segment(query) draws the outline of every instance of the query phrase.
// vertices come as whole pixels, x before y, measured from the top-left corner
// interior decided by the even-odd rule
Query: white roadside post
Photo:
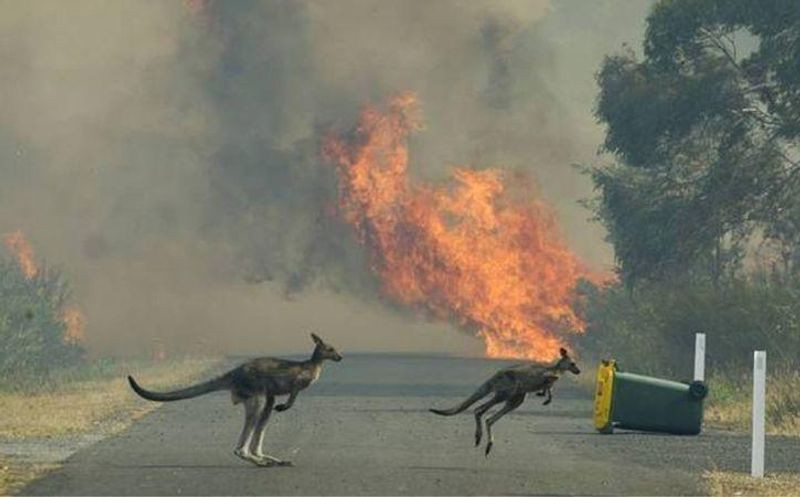
[[[766,372],[766,351],[754,351],[754,373],[753,394],[752,417],[752,444],[751,467],[751,477],[763,478],[764,472],[765,442],[765,394]]]
[[[694,377],[694,381],[704,381],[705,365],[706,337],[705,333],[696,333],[695,348]]]

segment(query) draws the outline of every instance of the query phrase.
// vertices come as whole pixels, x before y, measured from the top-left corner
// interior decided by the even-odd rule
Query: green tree
[[[800,2],[793,0],[662,0],[648,16],[643,59],[629,49],[605,59],[597,77],[600,89],[595,116],[607,127],[604,149],[617,159],[616,163],[589,170],[599,194],[595,201],[596,216],[607,226],[623,281],[630,286],[642,279],[660,279],[677,275],[712,280],[715,284],[738,271],[746,245],[757,237],[768,238],[780,246],[782,255],[797,252],[800,209],[794,207],[800,190],[800,166],[797,148],[800,130]]]

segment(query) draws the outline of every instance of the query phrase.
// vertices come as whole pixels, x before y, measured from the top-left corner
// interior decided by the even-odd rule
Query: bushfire
[[[33,249],[21,231],[18,230],[4,235],[4,241],[7,248],[14,257],[21,271],[27,279],[33,279],[38,273],[38,268],[36,264]]]
[[[18,230],[4,235],[4,241],[7,248],[15,259],[23,275],[29,280],[35,278],[39,273],[39,269],[36,263],[33,249],[29,242],[21,231]],[[76,306],[67,306],[60,313],[59,318],[65,325],[64,337],[63,338],[66,343],[81,343],[85,338],[84,328],[85,324],[85,318],[82,312]]]
[[[522,177],[500,169],[475,170],[465,167],[453,168],[451,181],[444,184],[424,184],[412,181],[408,173],[409,152],[407,142],[409,135],[421,128],[416,98],[411,92],[392,97],[383,109],[372,105],[364,108],[354,133],[345,137],[332,134],[324,142],[323,155],[337,167],[339,183],[339,212],[353,228],[359,241],[368,247],[372,268],[381,280],[386,296],[402,304],[425,310],[475,332],[484,342],[487,356],[547,360],[554,359],[570,334],[583,332],[585,326],[572,308],[578,279],[592,276],[577,256],[568,249],[559,234],[552,211],[534,195],[534,190]]]

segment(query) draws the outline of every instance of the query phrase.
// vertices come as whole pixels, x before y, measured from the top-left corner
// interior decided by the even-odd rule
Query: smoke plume
[[[628,2],[609,0],[601,2],[491,1],[382,2],[377,0],[116,2],[94,0],[7,2],[1,17],[0,88],[4,110],[0,123],[0,233],[23,230],[40,256],[65,270],[86,317],[86,339],[96,353],[150,353],[154,340],[164,341],[168,351],[276,352],[308,348],[305,331],[314,328],[341,348],[435,350],[476,353],[480,343],[373,304],[378,286],[350,229],[330,213],[336,198],[336,172],[322,163],[319,140],[330,127],[355,121],[362,104],[401,90],[416,91],[425,110],[425,130],[410,142],[418,163],[436,166],[412,174],[434,179],[444,176],[449,165],[501,166],[531,171],[538,179],[543,197],[555,206],[567,237],[579,254],[595,265],[606,263],[610,253],[575,201],[588,193],[588,185],[569,165],[589,160],[601,139],[589,116],[594,92],[592,77],[602,54],[639,35],[640,23],[621,24],[619,13],[632,10]],[[607,28],[575,25],[576,19],[602,20]]]

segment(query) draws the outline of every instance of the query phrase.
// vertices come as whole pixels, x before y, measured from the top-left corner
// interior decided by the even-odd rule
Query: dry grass
[[[52,391],[33,393],[0,393],[0,437],[11,437],[54,436],[87,431],[103,423],[112,423],[111,429],[125,427],[130,419],[135,419],[155,408],[157,404],[143,402],[132,393],[124,375],[129,371],[153,388],[168,387],[188,382],[210,368],[215,363],[207,359],[184,359],[147,366],[137,365],[129,369],[124,362],[118,367],[120,373],[114,378],[68,383]]]
[[[182,359],[155,364],[131,363],[120,363],[114,369],[110,378],[68,382],[41,391],[27,392],[0,392],[0,438],[50,437],[89,432],[98,432],[107,435],[121,431],[138,418],[158,407],[160,404],[142,401],[131,392],[125,376],[132,373],[150,388],[168,388],[188,383],[208,374],[220,363],[216,360],[206,359]],[[6,495],[19,489],[26,483],[53,469],[55,465],[4,459],[0,456],[0,495]]]
[[[0,495],[10,495],[22,488],[27,483],[35,479],[56,468],[56,465],[48,464],[12,464],[6,459],[0,458]]]
[[[705,411],[705,421],[712,427],[741,431],[750,430],[752,408],[751,404],[752,386],[752,378],[749,374],[734,378],[717,376],[709,379],[710,397],[707,401]],[[766,415],[766,430],[768,434],[792,436],[800,436],[800,371],[792,370],[782,370],[770,374],[767,382]]]
[[[717,471],[705,472],[705,476],[709,492],[713,496],[749,496],[772,497],[795,497],[800,495],[800,474],[794,473],[768,474],[763,478],[753,478],[748,475],[740,473]]]

